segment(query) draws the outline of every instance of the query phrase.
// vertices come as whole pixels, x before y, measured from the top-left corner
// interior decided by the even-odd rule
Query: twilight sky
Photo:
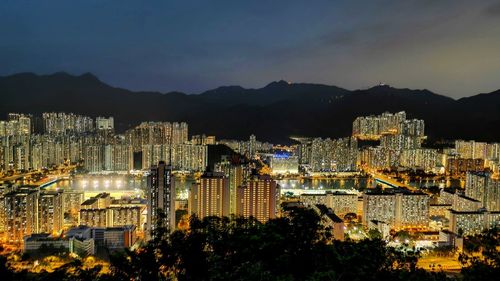
[[[240,85],[246,87],[261,87],[273,80],[322,83],[353,89],[369,87],[381,81],[397,87],[424,88],[456,98],[500,89],[500,0],[394,0],[346,1],[324,0],[302,1],[288,0],[177,0],[147,1],[66,0],[54,1],[1,0],[0,5],[0,76],[21,72],[34,72],[42,74],[64,71],[74,74],[91,72],[110,85],[136,90],[181,91],[196,93],[223,85]]]

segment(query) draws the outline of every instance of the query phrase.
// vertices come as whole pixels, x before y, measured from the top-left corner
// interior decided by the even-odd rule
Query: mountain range
[[[275,142],[288,142],[290,136],[302,136],[341,137],[350,135],[353,120],[358,116],[377,114],[387,111],[391,112],[406,111],[409,118],[425,119],[426,133],[430,139],[472,139],[488,141],[500,141],[500,89],[494,92],[475,95],[457,100],[425,90],[399,89],[384,85],[380,85],[367,89],[353,91],[334,86],[302,83],[290,83],[283,81],[273,82],[260,89],[248,89],[237,86],[224,86],[198,94],[147,92],[135,92],[107,85],[89,72],[79,76],[60,72],[49,75],[38,75],[31,73],[22,73],[0,77],[0,116],[4,117],[10,112],[20,112],[38,114],[49,111],[59,111],[70,112],[92,116],[114,116],[116,128],[121,132],[143,121],[185,121],[189,123],[191,134],[212,134],[220,138],[247,139],[250,134],[255,134],[259,140],[265,140]]]

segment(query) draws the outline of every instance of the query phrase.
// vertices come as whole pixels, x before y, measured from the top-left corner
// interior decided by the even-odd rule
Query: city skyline
[[[6,280],[185,280],[255,281],[380,280],[463,281],[496,280],[500,269],[500,30],[500,0],[406,0],[349,1],[345,0],[168,1],[32,0],[0,2],[0,254],[0,276]]]
[[[60,71],[75,73],[93,72],[115,86],[135,90],[180,91],[195,93],[222,85],[240,85],[250,88],[259,87],[273,80],[332,84],[352,89],[362,89],[381,82],[401,87],[427,89],[455,98],[493,91],[500,88],[495,74],[500,68],[497,52],[500,44],[498,37],[499,2],[490,0],[472,4],[467,1],[388,1],[357,3],[349,1],[322,1],[313,5],[298,1],[285,1],[239,3],[190,1],[181,3],[156,1],[147,5],[129,2],[119,6],[99,1],[52,2],[14,1],[3,2],[0,7],[0,25],[3,32],[0,75],[32,71],[45,74]]]
[[[473,235],[496,230],[500,222],[500,142],[467,141],[456,139],[430,147],[425,143],[427,126],[424,120],[409,117],[405,111],[357,117],[352,122],[350,135],[339,138],[297,138],[295,144],[285,145],[262,142],[253,133],[245,140],[220,139],[215,135],[193,134],[187,122],[144,121],[122,133],[115,131],[115,117],[92,117],[71,113],[45,112],[39,115],[9,112],[7,120],[0,120],[0,245],[8,249],[6,256],[11,260],[8,268],[18,275],[23,262],[15,261],[17,254],[34,255],[49,259],[56,255],[73,259],[94,259],[111,268],[119,266],[104,253],[135,255],[171,242],[180,235],[188,235],[202,224],[216,225],[253,226],[262,227],[290,223],[294,230],[304,229],[296,216],[302,212],[310,212],[321,227],[317,234],[325,235],[325,246],[378,240],[387,248],[417,250],[420,266],[415,259],[415,266],[426,271],[425,263],[434,263],[442,251],[466,253]],[[466,271],[468,266],[449,254],[440,261],[445,272]],[[36,275],[37,260],[28,258],[34,269],[29,272]],[[57,268],[58,263],[48,262],[42,267]],[[96,271],[97,276],[107,276],[106,270]],[[164,268],[166,262],[158,261],[159,268]],[[206,253],[212,253],[212,248],[205,248]]]

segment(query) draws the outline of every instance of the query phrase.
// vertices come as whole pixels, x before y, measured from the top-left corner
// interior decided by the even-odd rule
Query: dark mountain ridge
[[[73,112],[93,116],[114,116],[117,129],[122,131],[142,121],[185,121],[189,123],[191,134],[214,134],[219,138],[230,138],[247,139],[250,134],[256,134],[259,139],[277,142],[287,142],[290,135],[332,137],[350,136],[352,121],[358,116],[379,114],[385,111],[394,112],[405,110],[410,118],[420,118],[425,120],[427,135],[433,139],[454,139],[459,138],[492,141],[500,141],[500,90],[490,93],[477,95],[456,100],[425,90],[399,89],[384,85],[377,86],[367,89],[351,91],[334,86],[303,83],[273,82],[260,89],[246,89],[239,86],[224,86],[195,95],[189,95],[178,92],[163,93],[157,92],[135,92],[110,86],[104,83],[91,73],[87,73],[77,76],[62,72],[49,75],[38,75],[31,73],[20,73],[0,78],[0,113],[4,118],[8,112],[21,112],[38,114],[49,111]]]

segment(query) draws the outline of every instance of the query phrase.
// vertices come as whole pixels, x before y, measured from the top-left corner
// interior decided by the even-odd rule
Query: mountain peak
[[[93,74],[89,72],[86,72],[79,76],[79,78],[82,78],[87,80],[100,81],[97,76],[96,76]]]
[[[278,81],[274,81],[265,86],[265,88],[274,87],[286,87],[292,84],[293,83],[284,80],[280,80]]]
[[[387,84],[380,82],[380,83],[376,85],[369,88],[367,89],[370,90],[379,90],[396,89],[391,86]]]

